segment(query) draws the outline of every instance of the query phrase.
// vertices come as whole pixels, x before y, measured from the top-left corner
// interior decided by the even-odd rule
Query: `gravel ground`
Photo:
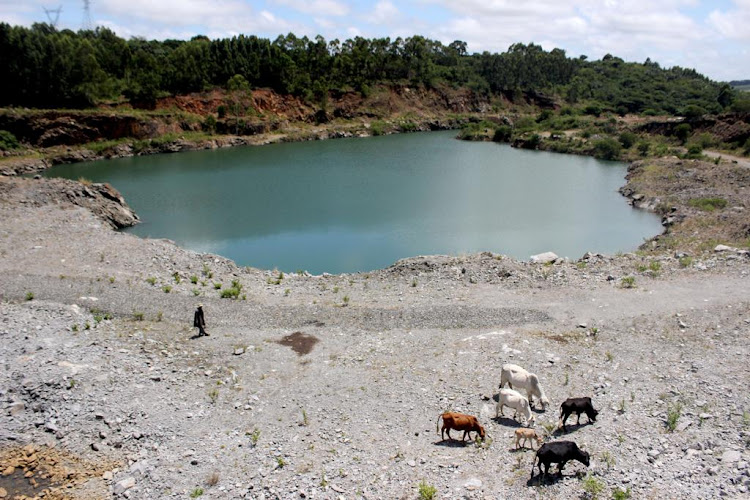
[[[45,492],[45,498],[372,498],[417,498],[434,486],[437,498],[591,497],[610,498],[619,491],[634,498],[747,498],[750,485],[750,400],[749,396],[750,260],[746,252],[731,249],[695,258],[587,255],[578,261],[535,264],[488,253],[459,257],[415,257],[371,273],[330,276],[287,275],[239,267],[222,257],[185,251],[167,240],[145,240],[115,231],[88,210],[68,203],[25,203],[15,199],[0,202],[0,497]],[[497,391],[502,363],[515,362],[538,374],[552,406],[537,410],[537,429],[551,439],[574,440],[591,454],[591,467],[568,463],[562,477],[529,479],[534,452],[514,449],[513,432],[520,424],[511,418],[496,418],[493,396]],[[490,435],[483,444],[441,441],[434,428],[439,414],[447,409],[475,414]],[[600,414],[595,424],[568,425],[568,433],[556,430],[560,402],[571,396],[591,396]],[[195,338],[191,315],[198,301],[203,303],[210,336]],[[219,297],[235,281],[241,286],[236,299]]]

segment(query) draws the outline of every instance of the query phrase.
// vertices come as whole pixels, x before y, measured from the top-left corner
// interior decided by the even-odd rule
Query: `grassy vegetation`
[[[668,407],[666,425],[668,431],[672,432],[676,429],[678,421],[681,416],[682,406],[680,403],[674,403]]]
[[[433,500],[437,493],[437,489],[433,486],[427,483],[424,480],[419,483],[418,487],[418,491],[420,500]]]
[[[722,209],[726,208],[728,202],[725,199],[717,197],[712,197],[708,198],[697,198],[688,200],[688,205],[692,207],[697,208],[704,211],[710,212],[714,211],[718,209]]]

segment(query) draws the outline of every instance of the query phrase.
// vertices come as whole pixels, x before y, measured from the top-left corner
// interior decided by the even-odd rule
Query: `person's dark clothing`
[[[202,307],[198,307],[194,314],[194,327],[197,327],[199,330],[199,336],[204,336],[208,335],[204,328],[206,327],[205,322],[204,313]]]

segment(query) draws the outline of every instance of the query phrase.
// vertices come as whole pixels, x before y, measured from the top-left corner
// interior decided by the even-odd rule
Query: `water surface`
[[[363,271],[386,267],[402,257],[433,254],[456,254],[491,251],[523,259],[547,250],[576,259],[587,251],[606,253],[634,250],[644,239],[662,231],[657,216],[631,208],[617,190],[624,182],[626,164],[600,161],[589,157],[520,150],[502,144],[455,141],[453,131],[284,144],[126,158],[54,167],[47,175],[112,183],[144,221],[128,231],[143,237],[168,238],[189,249],[223,255],[242,265],[287,271],[306,270],[316,274]]]

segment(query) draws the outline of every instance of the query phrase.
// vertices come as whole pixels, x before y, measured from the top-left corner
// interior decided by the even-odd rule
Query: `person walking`
[[[198,304],[194,314],[194,327],[197,327],[199,330],[198,337],[205,336],[210,336],[205,330],[206,325],[205,324],[205,320],[203,308],[202,304]]]

